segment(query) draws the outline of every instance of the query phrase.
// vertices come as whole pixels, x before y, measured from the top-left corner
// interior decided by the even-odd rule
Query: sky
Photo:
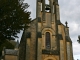
[[[76,41],[78,40],[78,35],[80,35],[80,0],[58,0],[58,1],[60,8],[60,20],[64,25],[67,20],[68,23],[70,36],[73,44],[73,51],[74,59],[77,60],[77,58],[80,60],[80,46],[79,48],[80,44]],[[30,5],[28,9],[30,12],[31,10],[31,17],[32,19],[36,18],[36,0],[26,0],[24,1]]]

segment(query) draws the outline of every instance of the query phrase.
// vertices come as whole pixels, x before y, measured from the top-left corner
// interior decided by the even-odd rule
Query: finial
[[[68,24],[66,20],[65,25],[66,23],[66,27],[68,27]]]

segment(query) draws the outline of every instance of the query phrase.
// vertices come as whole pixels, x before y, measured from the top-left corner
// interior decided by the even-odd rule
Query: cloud
[[[71,1],[67,0],[59,0],[60,5],[59,3],[60,7],[60,11],[61,15],[60,13],[61,17],[61,20],[64,22],[66,20],[70,22],[73,21],[79,21],[79,20],[80,16],[79,18],[80,13],[80,9],[79,11],[80,5],[79,6],[80,0],[75,1],[77,0],[69,0]]]
[[[76,55],[75,54],[74,59],[75,60],[79,59],[80,60],[80,55]]]
[[[76,42],[75,43],[74,41],[73,46],[75,49],[73,49],[74,54],[73,52],[74,55],[79,55],[80,47],[79,49],[80,45]]]
[[[33,20],[36,16],[36,0],[32,1],[34,0],[25,0],[24,2],[28,3],[28,5],[30,5],[28,9],[28,11],[32,12],[31,13],[31,17]]]
[[[72,21],[69,25],[70,29],[70,32],[71,36],[74,36],[80,33],[78,31],[80,30],[79,25],[76,21]]]

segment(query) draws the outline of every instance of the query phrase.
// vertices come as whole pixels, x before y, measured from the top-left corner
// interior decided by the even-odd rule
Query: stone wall
[[[13,55],[5,55],[5,60],[18,60],[18,57]]]

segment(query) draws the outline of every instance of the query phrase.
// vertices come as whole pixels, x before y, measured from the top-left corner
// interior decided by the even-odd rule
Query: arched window
[[[45,35],[46,43],[46,49],[50,49],[51,47],[51,43],[50,39],[51,41],[50,34],[49,32],[46,32],[46,37]]]

